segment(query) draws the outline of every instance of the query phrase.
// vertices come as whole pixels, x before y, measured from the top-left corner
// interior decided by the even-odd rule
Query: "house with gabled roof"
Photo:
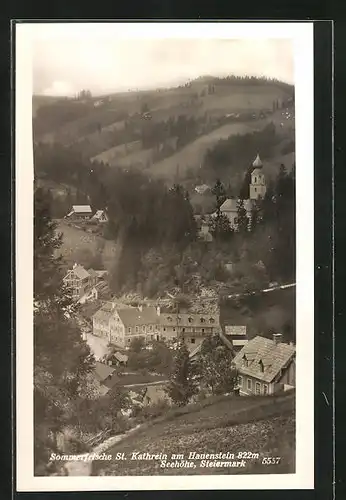
[[[151,342],[157,340],[170,341],[174,341],[180,338],[184,339],[190,352],[208,336],[220,332],[219,315],[217,314],[161,313],[160,307],[138,307],[124,306],[120,307],[109,305],[105,305],[93,315],[93,334],[106,338],[109,342],[119,346],[126,347],[130,345],[133,338],[142,338],[146,342]]]
[[[71,294],[74,301],[80,301],[82,298],[90,293],[92,288],[98,284],[103,278],[98,274],[99,272],[92,269],[86,269],[81,265],[75,263],[71,269],[67,273],[63,280],[64,285]]]
[[[190,352],[192,352],[206,337],[220,332],[219,314],[173,313],[159,313],[159,319],[160,337],[164,340],[176,340],[179,338],[184,340]]]
[[[296,349],[294,344],[281,342],[281,334],[274,334],[273,339],[257,336],[250,340],[236,355],[233,360],[238,371],[239,375],[239,390],[241,395],[268,395],[272,394],[295,387],[295,359]]]
[[[103,223],[108,222],[108,218],[107,214],[105,210],[97,210],[90,220],[92,220],[96,222]]]
[[[92,210],[90,206],[91,205],[73,205],[71,210],[65,217],[65,219],[76,220],[87,220],[91,218],[92,214]]]

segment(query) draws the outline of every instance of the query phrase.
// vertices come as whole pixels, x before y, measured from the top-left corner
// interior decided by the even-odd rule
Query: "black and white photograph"
[[[16,180],[17,356],[17,488],[31,491],[52,490],[313,488],[313,389],[313,80],[312,25],[308,23],[51,23],[24,23],[16,26]]]

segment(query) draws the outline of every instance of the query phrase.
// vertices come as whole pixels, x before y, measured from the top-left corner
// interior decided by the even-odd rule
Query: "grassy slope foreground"
[[[293,473],[295,469],[295,419],[294,400],[295,392],[273,397],[234,397],[226,396],[208,399],[202,402],[176,410],[172,410],[164,417],[146,425],[107,451],[114,458],[118,452],[125,453],[126,461],[93,462],[93,475],[175,475],[261,473]],[[260,454],[258,458],[245,460],[246,464],[243,468],[225,467],[201,467],[201,460],[194,460],[196,468],[162,468],[160,460],[131,460],[131,453],[136,452],[153,454],[166,453],[170,462],[172,454],[184,454],[184,460],[188,460],[189,452],[204,453],[232,453],[237,457],[238,453],[248,452]],[[263,458],[280,456],[280,462],[275,465],[262,464]]]

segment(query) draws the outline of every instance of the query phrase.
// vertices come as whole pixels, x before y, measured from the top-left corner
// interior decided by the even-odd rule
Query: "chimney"
[[[282,338],[282,334],[273,334],[273,342],[274,340],[275,344],[279,344],[280,343]]]
[[[160,306],[157,306],[156,309],[157,315],[160,316],[161,311]]]

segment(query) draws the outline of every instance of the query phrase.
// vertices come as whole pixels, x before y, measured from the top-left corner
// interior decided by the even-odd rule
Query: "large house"
[[[65,217],[65,219],[74,220],[89,220],[92,215],[92,210],[90,206],[91,205],[73,205],[71,210]]]
[[[281,342],[281,334],[274,334],[272,339],[257,336],[250,340],[236,355],[233,361],[239,373],[239,392],[243,395],[269,395],[274,394],[279,391],[290,389],[295,387],[295,345]]]
[[[105,271],[96,271],[92,269],[87,270],[82,266],[75,263],[72,269],[68,271],[67,275],[63,278],[63,282],[67,289],[71,292],[73,300],[78,301],[82,300],[83,302],[83,297],[90,294],[90,293],[94,287],[97,287],[98,283],[104,279]]]
[[[208,336],[220,332],[219,314],[203,314],[181,313],[160,313],[159,309],[158,311],[160,330],[160,337],[163,340],[177,340],[179,337],[183,339],[192,350]]]
[[[150,342],[155,340],[174,341],[182,337],[192,350],[209,334],[213,334],[219,332],[219,316],[215,314],[191,314],[161,313],[160,308],[150,307],[141,308],[127,307],[118,307],[113,303],[108,303],[93,315],[93,334],[107,339],[109,342],[122,347],[128,347],[133,338],[143,338],[145,342]]]

